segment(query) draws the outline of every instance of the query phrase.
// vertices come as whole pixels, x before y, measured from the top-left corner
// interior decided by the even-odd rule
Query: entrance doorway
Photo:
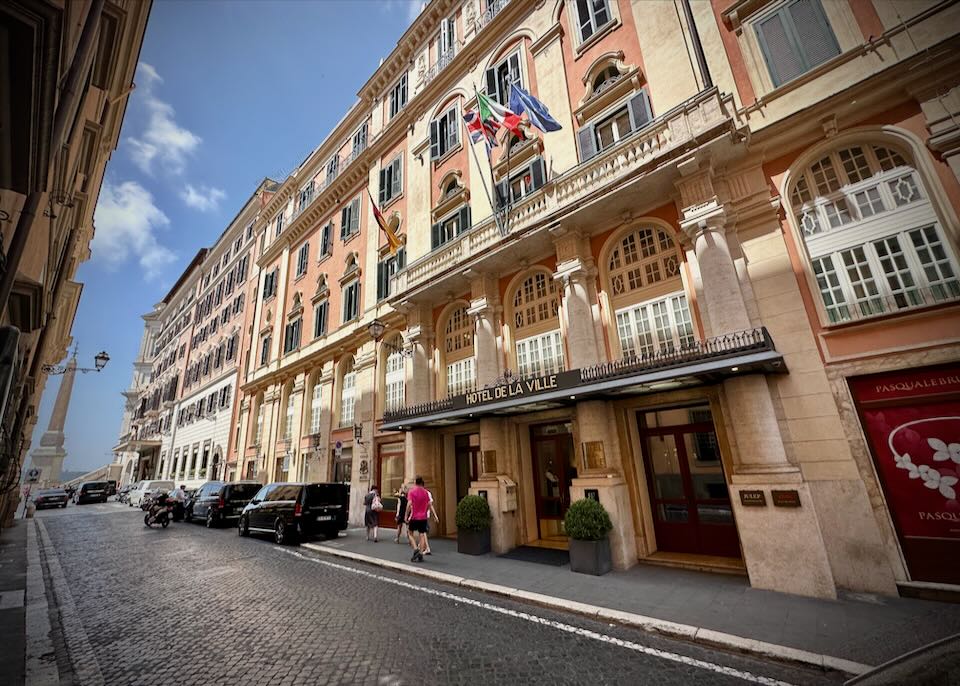
[[[658,551],[737,558],[741,556],[739,542],[715,431],[709,406],[701,406],[660,410],[637,413],[644,462],[651,502]]]
[[[377,476],[374,483],[379,487],[381,500],[383,508],[378,515],[379,526],[390,529],[396,527],[396,513],[398,501],[398,494],[404,483],[405,444],[401,442],[378,445],[378,457]]]
[[[456,502],[459,503],[469,492],[470,482],[478,480],[479,470],[480,442],[478,433],[455,435],[455,465],[456,487]]]
[[[566,545],[567,539],[564,527],[564,518],[570,503],[570,486],[573,478],[577,476],[571,424],[567,422],[531,426],[531,449],[534,477],[534,488],[539,538],[541,542],[552,542]]]

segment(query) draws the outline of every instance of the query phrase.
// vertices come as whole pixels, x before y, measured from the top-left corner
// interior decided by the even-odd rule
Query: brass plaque
[[[597,471],[606,469],[606,465],[604,449],[602,441],[589,441],[582,444],[585,470],[590,470]]]
[[[765,507],[766,505],[765,494],[763,490],[741,490],[739,492],[741,504],[746,507]]]
[[[498,474],[497,463],[497,457],[496,450],[484,450],[482,453],[482,466],[481,470],[483,474]]]
[[[772,490],[771,493],[773,504],[777,507],[800,507],[801,503],[798,491],[794,490]]]

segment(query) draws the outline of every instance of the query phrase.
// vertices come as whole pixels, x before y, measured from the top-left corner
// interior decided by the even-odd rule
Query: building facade
[[[265,179],[212,246],[201,249],[163,300],[147,315],[139,354],[135,361],[132,385],[124,394],[126,400],[120,439],[114,449],[116,462],[123,463],[123,483],[145,479],[175,480],[193,489],[208,480],[230,478],[225,460],[231,438],[243,331],[249,294],[248,282],[255,267],[253,224],[274,183]]]
[[[62,362],[72,341],[70,333],[83,285],[73,280],[78,266],[90,257],[89,246],[94,234],[93,215],[108,160],[116,147],[151,6],[149,0],[83,0],[72,2],[53,0],[11,0],[0,5],[0,27],[6,39],[0,48],[0,81],[4,106],[0,108],[0,229],[3,254],[0,278],[0,524],[7,525],[17,503],[21,472],[34,429],[40,398],[49,377],[45,366]]]
[[[884,0],[756,0],[642,3],[625,0],[432,0],[361,89],[358,101],[295,172],[271,189],[252,224],[255,254],[240,340],[238,392],[225,459],[228,477],[350,482],[353,522],[360,523],[362,495],[375,484],[385,496],[385,524],[397,489],[420,474],[435,495],[441,536],[455,533],[455,505],[467,492],[485,495],[494,513],[492,541],[498,553],[521,545],[566,546],[563,517],[572,500],[596,497],[611,514],[613,563],[623,569],[639,562],[745,572],[754,587],[832,598],[839,589],[889,594],[910,586],[960,583],[956,569],[941,564],[959,551],[957,482],[960,465],[960,295],[957,212],[960,196],[957,4]],[[462,126],[464,111],[477,109],[477,89],[504,105],[516,84],[543,102],[563,128],[546,134],[527,125],[520,137],[501,135],[488,161]],[[373,216],[370,197],[398,228],[404,247],[392,253]]]

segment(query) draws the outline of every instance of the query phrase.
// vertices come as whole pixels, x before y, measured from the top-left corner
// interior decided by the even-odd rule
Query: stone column
[[[596,365],[604,359],[602,339],[598,340],[595,313],[595,307],[598,302],[596,284],[597,271],[587,244],[578,232],[562,228],[553,231],[558,262],[554,277],[562,288],[562,306],[565,329],[566,356],[565,365],[568,370]]]
[[[496,279],[490,275],[473,272],[467,275],[472,278],[471,289],[471,302],[467,312],[475,321],[475,345],[474,349],[476,370],[476,384],[479,389],[492,383],[503,374],[503,363],[498,341],[502,311]]]
[[[332,477],[332,469],[330,463],[330,425],[332,414],[332,409],[331,405],[334,379],[334,365],[332,361],[327,361],[324,365],[322,373],[318,377],[317,382],[321,388],[321,404],[319,428],[319,435],[316,439],[307,460],[307,474],[306,478],[310,481],[329,481]]]
[[[362,426],[362,438],[358,441],[354,439],[353,452],[350,521],[352,526],[363,526],[363,499],[375,479],[376,460],[374,434],[375,407],[376,403],[375,394],[382,393],[378,378],[383,372],[377,364],[377,345],[372,341],[367,341],[358,350],[355,357],[354,368],[356,375],[356,387],[355,424]]]
[[[727,478],[745,562],[752,586],[818,597],[836,597],[836,590],[817,513],[808,485],[804,483],[799,468],[789,462],[770,390],[765,376],[759,374],[729,378],[723,382],[721,389],[728,430],[734,443],[732,472]],[[677,184],[681,194],[681,227],[692,243],[703,286],[702,306],[707,312],[714,336],[748,329],[752,326],[737,270],[727,242],[727,233],[737,229],[724,202],[725,181],[716,181],[712,168],[702,169],[692,157],[677,166],[685,177]],[[772,507],[770,488],[797,491],[801,504],[798,508]],[[764,490],[768,503],[766,507],[743,507],[739,496],[742,490]]]
[[[493,517],[491,525],[491,547],[494,553],[501,554],[517,546],[517,509],[509,509],[504,496],[508,487],[512,487],[515,494],[519,486],[510,473],[508,457],[510,429],[506,420],[495,418],[482,418],[480,422],[480,439],[481,461],[479,478],[470,484],[469,493],[474,494],[485,492]],[[516,502],[509,507],[516,508]]]

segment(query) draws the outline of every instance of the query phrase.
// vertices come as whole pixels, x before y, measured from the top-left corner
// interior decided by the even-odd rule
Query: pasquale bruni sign
[[[552,391],[575,389],[581,382],[579,370],[571,370],[539,377],[522,379],[482,389],[453,398],[453,409],[468,409],[498,402],[515,400],[520,401]]]

